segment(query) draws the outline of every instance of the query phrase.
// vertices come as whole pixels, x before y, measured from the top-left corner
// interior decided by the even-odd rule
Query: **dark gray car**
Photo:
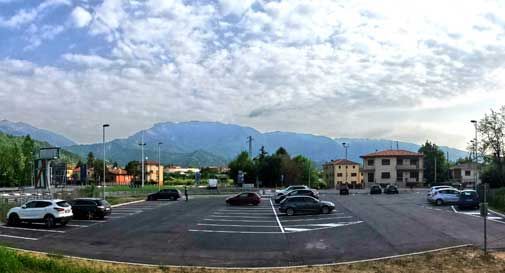
[[[321,201],[315,198],[308,196],[291,196],[293,197],[288,197],[281,202],[279,209],[280,213],[285,213],[290,216],[298,213],[305,214],[317,214],[321,213],[326,214],[330,213],[335,209],[335,205],[331,202],[325,201]]]

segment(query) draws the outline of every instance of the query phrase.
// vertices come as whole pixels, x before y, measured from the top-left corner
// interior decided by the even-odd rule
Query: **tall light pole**
[[[474,124],[475,130],[475,140],[474,145],[476,169],[475,178],[475,187],[476,187],[478,180],[479,165],[478,162],[478,124],[477,120],[471,120],[470,122]]]
[[[142,131],[141,143],[139,143],[139,146],[141,146],[141,157],[142,155],[141,162],[141,177],[142,185],[141,183],[142,189],[144,186],[144,167],[144,162],[145,158],[144,153],[144,146],[147,144],[144,141],[144,132]]]
[[[347,167],[348,167],[347,160],[347,150],[349,146],[349,144],[345,142],[343,142],[342,145],[344,147],[345,151],[345,161],[346,159],[345,166],[345,184],[348,184],[347,181],[348,172]]]
[[[159,162],[158,167],[158,188],[160,191],[161,185],[161,178],[160,174],[161,170],[160,151],[160,148],[163,143],[162,142],[158,142],[158,164]]]
[[[106,154],[105,143],[105,128],[109,127],[111,125],[107,124],[103,124],[102,126],[103,132],[103,186],[102,184],[103,192],[103,198],[105,201],[105,191],[106,173],[106,157],[105,152]]]

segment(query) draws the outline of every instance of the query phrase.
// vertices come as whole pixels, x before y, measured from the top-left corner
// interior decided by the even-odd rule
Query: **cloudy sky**
[[[211,0],[94,1],[46,0],[0,0],[0,119],[25,122],[61,133],[79,142],[88,143],[100,140],[100,123],[111,123],[111,137],[125,137],[156,122],[199,120],[233,123],[255,127],[261,131],[285,130],[337,137],[387,138],[420,143],[428,138],[442,145],[465,148],[473,132],[469,119],[481,118],[488,111],[505,103],[505,7],[502,1],[383,1]]]

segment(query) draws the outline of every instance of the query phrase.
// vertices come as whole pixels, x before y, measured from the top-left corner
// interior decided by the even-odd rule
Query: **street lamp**
[[[479,168],[478,163],[479,159],[478,154],[478,124],[477,120],[471,120],[470,122],[474,124],[475,130],[475,138],[474,147],[476,168],[475,179],[475,186],[477,185],[478,181],[478,174]]]
[[[139,146],[141,146],[141,173],[142,189],[144,186],[144,152],[144,146],[147,144],[144,141],[144,132],[142,131],[141,143],[139,143]]]
[[[346,160],[345,165],[345,184],[348,184],[347,179],[348,173],[347,166],[348,168],[347,161],[347,151],[349,147],[349,144],[345,142],[343,142],[342,145],[344,147],[345,151],[345,162]]]
[[[103,192],[103,198],[105,201],[105,192],[106,174],[106,157],[105,152],[106,154],[105,143],[105,128],[110,127],[110,125],[108,124],[104,124],[102,125],[103,133],[103,186],[102,184]]]
[[[159,162],[158,167],[158,187],[160,191],[161,183],[161,179],[160,175],[161,169],[160,152],[160,147],[163,143],[162,142],[158,142],[158,164]]]

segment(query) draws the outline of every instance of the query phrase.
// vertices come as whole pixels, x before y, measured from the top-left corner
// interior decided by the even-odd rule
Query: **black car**
[[[340,195],[349,195],[349,189],[348,185],[344,184],[340,186],[340,192],[339,190]]]
[[[226,204],[231,205],[253,205],[258,206],[261,202],[261,198],[257,193],[253,192],[244,192],[230,197],[225,200]]]
[[[399,194],[398,188],[396,186],[392,185],[389,185],[385,188],[384,193],[387,194]]]
[[[331,202],[325,201],[321,201],[315,198],[308,196],[291,196],[282,201],[280,205],[279,210],[281,213],[285,213],[290,216],[291,216],[297,213],[321,213],[326,214],[330,213],[335,209],[335,205]]]
[[[373,185],[370,189],[370,194],[381,194],[382,192],[382,191],[381,187],[377,185]]]
[[[78,198],[80,199],[75,199],[69,202],[72,208],[73,215],[74,218],[87,219],[96,219],[94,218],[102,219],[111,214],[112,210],[111,205],[105,200],[97,198]]]
[[[459,197],[459,201],[458,199],[457,205],[459,209],[468,209],[466,208],[474,209],[478,209],[480,201],[478,193],[474,190],[464,190],[460,193]]]
[[[291,196],[309,196],[319,199],[319,192],[318,194],[315,190],[309,189],[296,189],[298,190],[293,190],[283,195],[280,195],[276,196],[274,200],[276,204],[277,204],[283,201],[286,197]]]
[[[180,198],[181,198],[182,195],[180,191],[176,189],[163,189],[158,192],[148,195],[147,200],[148,201],[153,201],[162,199],[166,199],[174,201]]]

